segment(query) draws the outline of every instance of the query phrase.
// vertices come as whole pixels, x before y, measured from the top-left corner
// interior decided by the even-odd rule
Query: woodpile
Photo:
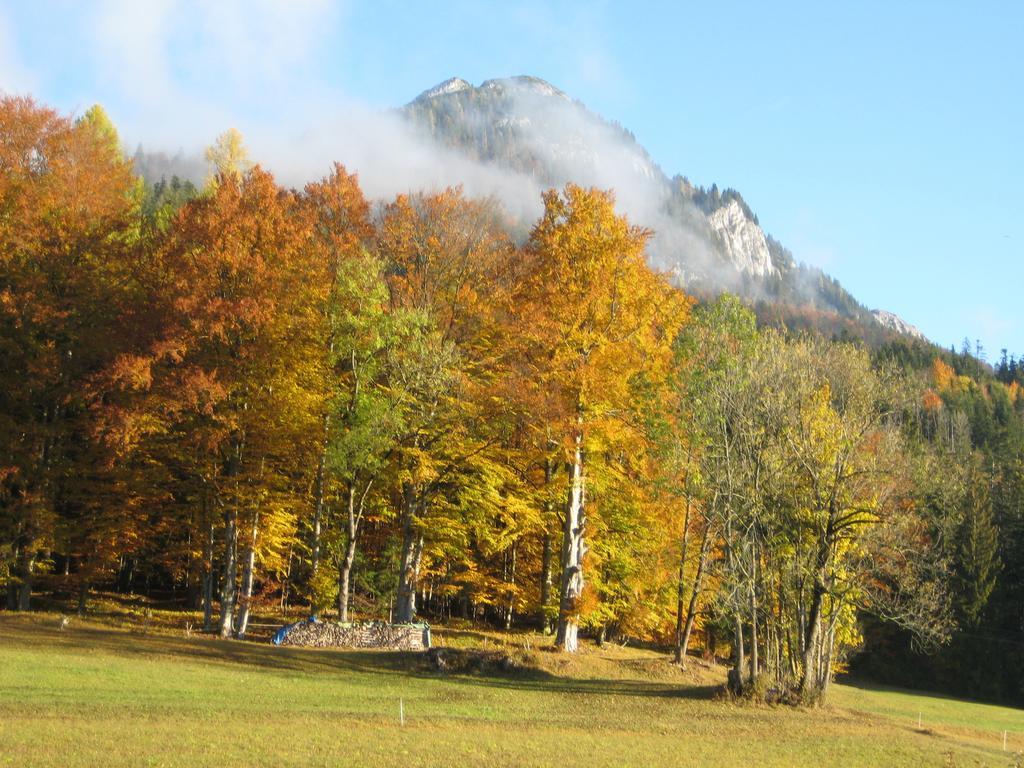
[[[487,651],[436,647],[428,650],[425,656],[427,665],[431,670],[444,673],[461,674],[477,673],[481,674],[514,673],[524,668],[522,661],[506,651]]]
[[[397,650],[422,650],[430,647],[430,630],[428,624],[391,624],[381,621],[344,623],[308,620],[292,626],[280,640],[280,645],[326,648],[331,647],[370,648]]]

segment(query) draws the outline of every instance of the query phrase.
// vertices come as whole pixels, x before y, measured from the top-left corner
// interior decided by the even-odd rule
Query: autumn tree
[[[149,402],[167,428],[155,429],[153,439],[169,446],[201,492],[199,504],[221,516],[223,541],[220,634],[244,634],[258,565],[279,567],[287,543],[294,535],[307,498],[302,492],[304,471],[315,462],[317,415],[323,412],[327,373],[322,352],[326,343],[322,319],[329,286],[327,268],[311,244],[310,222],[295,194],[281,191],[268,173],[256,168],[239,177],[221,176],[210,194],[186,204],[158,253],[167,328],[140,363],[149,382]],[[241,595],[237,592],[241,562]]]
[[[401,539],[396,619],[411,622],[416,615],[416,594],[425,548],[430,542],[430,514],[457,500],[460,476],[473,475],[472,460],[483,458],[493,440],[486,435],[492,401],[484,396],[494,368],[488,364],[494,353],[491,314],[495,275],[510,254],[510,244],[493,202],[467,200],[459,189],[451,189],[432,195],[400,196],[385,209],[379,226],[378,247],[386,269],[390,310],[417,316],[421,329],[392,356],[392,377],[400,398],[395,405],[403,426],[395,459],[392,492]]]
[[[352,574],[358,539],[372,490],[383,491],[382,479],[396,449],[402,425],[398,412],[399,387],[391,361],[399,348],[411,341],[418,328],[414,316],[402,310],[390,311],[383,263],[372,250],[375,231],[370,221],[369,208],[354,177],[338,165],[324,181],[306,186],[305,198],[313,216],[314,241],[327,263],[333,286],[325,311],[329,394],[323,419],[325,437],[316,478],[313,523],[312,572],[317,574],[321,545],[321,526],[331,521],[326,539],[334,561],[339,621],[348,620]],[[333,516],[328,514],[328,504],[336,505]]]
[[[828,686],[842,631],[852,631],[856,609],[870,610],[915,632],[925,639],[942,639],[949,631],[941,584],[929,577],[933,548],[927,528],[908,490],[907,451],[900,417],[906,392],[893,370],[873,368],[865,351],[849,345],[832,345],[809,339],[787,344],[770,333],[765,338],[764,357],[768,379],[776,383],[778,397],[768,399],[766,418],[778,440],[775,454],[781,471],[771,491],[779,502],[781,542],[793,555],[800,652],[800,689],[807,698],[819,698]],[[901,547],[899,542],[915,541],[913,548]]]
[[[11,547],[12,577],[8,583],[8,605],[13,608],[28,609],[33,575],[39,562],[57,547],[55,528],[60,512],[73,507],[85,528],[96,522],[97,504],[109,513],[109,497],[101,502],[97,485],[90,488],[79,482],[105,461],[99,446],[93,443],[92,405],[97,394],[92,382],[111,362],[132,336],[121,327],[122,312],[131,295],[134,269],[129,242],[137,216],[132,170],[121,154],[113,128],[98,107],[74,123],[24,97],[0,98],[0,312],[0,342],[4,360],[0,401],[0,440],[4,457],[0,471],[0,531]],[[74,545],[75,555],[107,558],[110,548]],[[65,528],[64,552],[80,528],[78,524]]]
[[[686,311],[681,296],[647,266],[644,250],[649,233],[616,214],[612,194],[570,185],[562,192],[545,193],[543,216],[531,234],[526,250],[527,264],[516,304],[530,321],[523,338],[533,351],[536,386],[551,392],[549,421],[566,463],[568,490],[562,515],[563,535],[557,645],[565,651],[575,652],[585,583],[584,574],[587,551],[587,517],[593,505],[587,495],[587,467],[596,468],[609,445],[637,435],[630,418],[631,383],[641,371],[654,378],[662,375],[671,358],[671,343]]]
[[[753,402],[741,394],[751,385],[747,375],[757,340],[755,317],[738,299],[727,294],[695,310],[693,322],[686,327],[677,340],[673,398],[667,400],[673,409],[665,437],[669,453],[663,464],[672,493],[684,506],[677,586],[676,661],[683,664],[700,607],[701,594],[713,565],[711,558],[722,536],[736,528],[732,515],[742,497],[739,441],[744,437],[739,423],[743,405]],[[742,634],[735,641],[737,670],[743,666]],[[700,540],[692,547],[690,530],[699,526]],[[696,560],[687,586],[688,557]]]
[[[207,187],[215,186],[225,179],[229,179],[237,183],[241,182],[242,178],[253,166],[246,148],[242,134],[236,128],[230,128],[219,136],[205,152],[205,158],[212,168],[211,174],[207,181]]]

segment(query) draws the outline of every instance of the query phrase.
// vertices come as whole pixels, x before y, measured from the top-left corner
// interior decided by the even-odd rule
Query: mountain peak
[[[541,78],[527,75],[487,79],[478,87],[474,87],[470,82],[458,77],[450,78],[422,92],[413,102],[428,102],[436,98],[466,91],[475,91],[492,92],[498,95],[527,93],[547,97],[554,97],[570,101],[569,97],[562,91]]]
[[[545,96],[553,96],[568,100],[568,95],[541,78],[525,75],[511,77],[486,80],[480,85],[480,90],[503,90],[526,91]]]
[[[416,99],[416,101],[431,99],[443,95],[457,92],[473,88],[472,84],[462,78],[454,77],[446,80],[433,87],[422,92]]]

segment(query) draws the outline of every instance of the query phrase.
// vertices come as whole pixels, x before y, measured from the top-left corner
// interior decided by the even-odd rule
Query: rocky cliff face
[[[748,218],[739,203],[735,199],[730,201],[710,214],[709,221],[712,229],[720,238],[726,257],[740,273],[760,277],[779,273],[772,261],[765,234],[755,222]]]
[[[882,310],[875,309],[871,314],[880,325],[888,330],[924,341],[928,341],[927,337],[915,326],[907,322],[899,316],[891,312]]]

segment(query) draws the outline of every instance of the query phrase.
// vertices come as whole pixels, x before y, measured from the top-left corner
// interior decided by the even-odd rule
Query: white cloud
[[[100,77],[113,86],[112,100],[124,133],[151,143],[192,146],[205,143],[227,127],[265,122],[288,128],[312,117],[311,105],[331,95],[318,79],[316,63],[337,8],[323,0],[296,0],[289,2],[227,0],[223,2],[107,0],[97,7],[92,20],[94,38],[92,55]]]
[[[336,30],[341,8],[320,0],[284,3],[266,0],[250,3],[234,0],[218,3],[106,0],[93,15],[94,61],[115,92],[111,112],[130,146],[139,141],[148,149],[174,152],[179,146],[195,154],[228,126],[241,129],[254,159],[274,171],[283,183],[296,186],[326,174],[335,160],[357,172],[369,197],[385,199],[401,192],[463,184],[470,195],[495,195],[509,204],[512,213],[531,218],[540,211],[540,187],[529,177],[481,165],[421,138],[395,113],[378,111],[353,102],[323,80],[321,63],[328,30]]]

